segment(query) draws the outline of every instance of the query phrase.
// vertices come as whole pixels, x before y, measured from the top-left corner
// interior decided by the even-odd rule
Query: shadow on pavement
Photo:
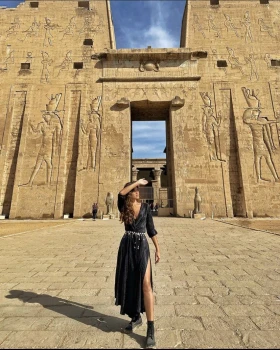
[[[26,303],[36,303],[40,304],[45,308],[66,316],[84,324],[97,328],[105,332],[119,332],[124,333],[124,328],[128,325],[128,321],[122,319],[114,316],[110,316],[94,311],[94,307],[74,302],[57,297],[44,294],[38,294],[33,292],[18,290],[10,290],[6,298],[11,299],[18,299]],[[145,341],[145,337],[134,333],[127,334],[132,338],[143,348]]]

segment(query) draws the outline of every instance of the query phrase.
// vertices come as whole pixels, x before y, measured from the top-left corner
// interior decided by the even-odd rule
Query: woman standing
[[[155,263],[158,263],[160,259],[160,253],[157,238],[157,232],[154,227],[153,219],[150,207],[147,203],[141,203],[139,196],[139,185],[145,185],[149,182],[144,179],[137,180],[139,181],[126,183],[124,187],[118,194],[118,208],[121,214],[119,219],[124,223],[125,229],[125,233],[120,243],[118,254],[115,281],[115,304],[121,306],[120,313],[127,315],[132,319],[124,331],[131,332],[142,323],[141,313],[146,312],[147,322],[147,330],[146,347],[155,346],[154,323],[154,300],[151,263],[149,245],[145,235],[146,230],[153,242],[155,247]]]

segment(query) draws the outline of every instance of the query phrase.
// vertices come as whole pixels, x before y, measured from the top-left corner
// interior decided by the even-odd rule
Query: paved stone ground
[[[279,235],[245,228],[209,219],[197,220],[178,218],[156,218],[154,220],[159,233],[158,237],[161,248],[161,262],[153,268],[156,303],[155,307],[157,348],[280,348],[280,272]],[[22,348],[140,348],[144,346],[146,328],[145,324],[132,335],[126,335],[122,331],[129,319],[119,314],[119,307],[114,305],[114,278],[117,250],[124,228],[117,220],[99,221],[73,220],[61,221],[64,225],[49,227],[18,234],[0,237],[0,348],[9,349]],[[154,253],[153,245],[150,241],[152,258]]]

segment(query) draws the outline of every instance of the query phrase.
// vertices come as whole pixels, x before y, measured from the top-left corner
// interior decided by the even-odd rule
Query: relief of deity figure
[[[74,31],[76,28],[76,18],[74,17],[72,17],[69,22],[68,26],[62,31],[59,32],[63,32],[62,40],[63,38],[64,40],[64,37],[68,35],[72,36],[74,35]]]
[[[87,123],[86,126],[81,118],[80,124],[82,132],[87,136],[88,149],[87,158],[87,164],[85,168],[82,168],[88,170],[93,169],[91,170],[95,171],[96,165],[96,155],[99,137],[100,131],[100,116],[97,111],[93,111],[89,114]]]
[[[72,51],[70,51],[72,50],[68,51],[65,57],[59,67],[59,71],[57,75],[57,78],[60,74],[62,70],[63,71],[69,70],[69,67],[72,62],[71,55]]]
[[[200,95],[204,102],[203,111],[204,109],[202,127],[203,125],[203,133],[204,133],[208,144],[210,160],[217,161],[221,161],[225,162],[221,155],[220,145],[219,130],[221,123],[222,116],[220,111],[217,117],[215,116],[213,108],[211,102],[211,98],[207,92],[201,92]]]
[[[13,64],[14,62],[14,52],[15,51],[11,50],[7,53],[7,55],[5,59],[1,64],[0,62],[0,73],[5,71],[8,70],[8,66],[9,64]]]
[[[23,39],[18,39],[21,41],[26,41],[24,40],[28,37],[31,37],[38,36],[39,30],[41,24],[36,21],[36,18],[34,18],[34,20],[31,25],[27,30],[21,32],[24,33],[25,33],[25,35]]]
[[[79,35],[86,33],[91,33],[93,31],[91,18],[89,17],[85,17],[84,19],[84,23],[83,27],[79,30]]]
[[[255,59],[253,54],[249,54],[249,56],[247,57],[245,57],[245,61],[250,65],[250,80],[259,80],[259,76],[256,64]]]
[[[259,18],[258,21],[258,23],[260,27],[260,31],[262,32],[266,32],[268,33],[270,37],[275,38],[277,38],[276,34],[274,32],[273,27],[270,27],[265,23],[263,18]]]
[[[52,42],[53,36],[51,32],[53,30],[59,26],[55,24],[52,24],[50,19],[46,17],[45,16],[45,20],[46,24],[44,25],[45,31],[45,36],[43,45],[46,46],[52,46]]]
[[[210,13],[208,16],[208,22],[209,32],[213,31],[215,36],[216,37],[220,38],[221,37],[220,34],[220,29],[218,28],[217,27],[214,22],[214,18]]]
[[[260,109],[256,108],[249,108],[244,111],[243,117],[243,122],[249,126],[251,130],[253,139],[254,161],[255,169],[257,177],[257,182],[270,182],[270,180],[263,177],[261,170],[261,161],[263,157],[265,159],[269,169],[274,178],[275,182],[280,182],[280,180],[273,162],[272,157],[273,150],[270,142],[269,137],[266,126],[270,126],[272,124],[279,123],[280,119],[273,120],[269,120],[264,117],[260,117]]]
[[[224,23],[226,27],[228,32],[231,31],[233,31],[237,38],[238,36],[239,38],[239,35],[237,31],[238,28],[236,27],[235,26],[232,21],[230,16],[226,14],[224,14],[224,15],[226,19]]]
[[[40,81],[43,83],[48,83],[49,81],[49,76],[50,72],[49,71],[48,66],[51,66],[52,62],[53,62],[51,58],[50,60],[48,53],[42,51],[41,53],[43,58],[41,62],[43,67],[42,68],[41,77]]]
[[[251,24],[250,15],[249,11],[246,11],[244,16],[244,20],[239,22],[245,27],[245,40],[246,42],[251,41],[252,43],[253,39],[253,38],[251,30]]]
[[[18,17],[16,17],[15,16],[14,21],[6,32],[6,38],[7,38],[12,35],[17,34],[19,29],[20,29],[20,21]]]
[[[241,73],[242,75],[246,75],[245,74],[242,67],[244,65],[238,60],[240,59],[236,56],[235,55],[234,50],[231,48],[227,47],[227,52],[228,50],[229,55],[228,59],[232,69],[238,69]]]
[[[204,31],[200,23],[199,24],[199,19],[198,15],[194,14],[193,21],[194,25],[193,23],[193,27],[195,32],[196,30],[202,34],[203,38],[206,38]]]

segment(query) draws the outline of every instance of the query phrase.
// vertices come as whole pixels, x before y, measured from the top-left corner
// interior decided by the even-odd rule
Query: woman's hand
[[[157,264],[160,260],[160,252],[159,251],[155,251],[155,263]]]
[[[148,182],[145,178],[141,178],[143,179],[140,179],[137,181],[139,185],[147,185],[148,183]]]

